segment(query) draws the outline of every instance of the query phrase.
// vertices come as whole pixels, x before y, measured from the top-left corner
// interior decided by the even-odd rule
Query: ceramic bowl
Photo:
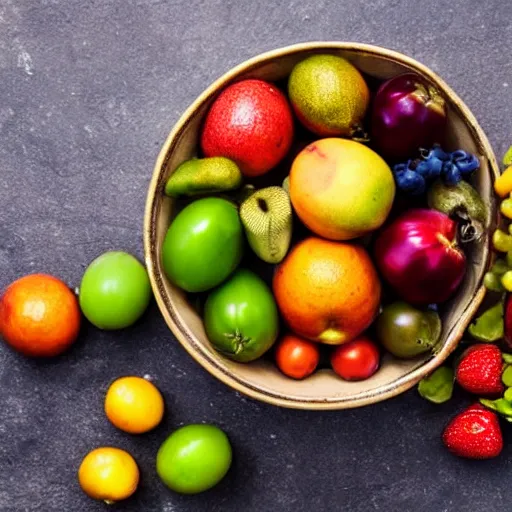
[[[162,243],[176,206],[163,192],[166,180],[179,164],[196,154],[201,123],[209,106],[219,92],[232,82],[249,77],[274,81],[286,79],[295,63],[314,53],[330,53],[342,56],[353,62],[357,68],[370,77],[385,79],[406,71],[413,71],[425,77],[443,93],[448,105],[448,134],[446,142],[448,149],[463,148],[480,156],[482,164],[473,182],[490,208],[490,230],[496,225],[498,215],[491,184],[500,171],[487,138],[471,112],[450,87],[430,69],[411,58],[391,50],[364,44],[337,42],[312,42],[294,45],[264,53],[248,60],[228,71],[205,90],[184,113],[170,133],[159,154],[148,192],[144,228],[145,258],[156,301],[171,331],[192,357],[210,373],[233,389],[258,400],[285,407],[305,409],[344,409],[376,403],[406,391],[441,364],[455,348],[484,297],[483,276],[490,264],[492,256],[488,238],[471,251],[465,280],[443,315],[442,349],[436,354],[405,361],[386,355],[383,359],[381,369],[367,381],[347,382],[340,379],[330,369],[322,369],[303,381],[296,381],[283,376],[270,360],[262,359],[249,364],[236,363],[217,353],[207,339],[200,316],[187,300],[185,294],[170,283],[163,272],[160,256]]]

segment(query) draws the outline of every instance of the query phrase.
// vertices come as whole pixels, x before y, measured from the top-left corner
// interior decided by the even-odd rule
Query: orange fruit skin
[[[140,473],[136,462],[132,456],[127,452],[118,448],[106,446],[98,448],[88,453],[83,460],[79,468],[78,475],[79,484],[82,489],[90,498],[104,501],[110,504],[129,498],[136,490],[140,479]]]
[[[159,390],[155,385],[143,378],[135,376],[120,377],[111,384],[107,392],[104,406],[106,415],[112,424],[121,430],[133,434],[140,434],[150,431],[160,424],[164,414],[164,400]]]
[[[273,292],[282,316],[292,331],[301,336],[314,341],[335,345],[346,343],[360,334],[372,323],[379,310],[381,287],[377,272],[367,252],[362,246],[352,243],[330,241],[310,236],[297,244],[290,252],[277,269],[273,279]]]
[[[22,354],[32,357],[52,357],[63,353],[77,338],[80,330],[81,316],[78,300],[71,290],[60,280],[52,276],[44,274],[33,274],[21,278],[9,285],[0,299],[0,334],[9,345]]]

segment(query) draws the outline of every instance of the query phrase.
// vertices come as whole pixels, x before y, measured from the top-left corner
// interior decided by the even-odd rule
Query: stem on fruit
[[[362,143],[368,143],[370,140],[369,134],[365,131],[362,125],[357,124],[353,126],[352,126],[350,134],[351,137],[354,141]]]
[[[467,223],[469,224],[462,225],[460,229],[460,240],[463,244],[472,242],[478,239],[477,231],[475,227],[471,224]]]
[[[450,217],[454,219],[459,225],[458,239],[461,244],[467,244],[480,241],[483,235],[484,231],[478,222],[471,220],[463,208],[454,211]]]
[[[246,337],[242,334],[238,328],[237,328],[234,333],[226,333],[225,336],[230,340],[232,344],[233,350],[231,354],[237,355],[241,353],[244,349],[246,344],[251,341],[251,337]]]
[[[418,151],[419,151],[420,158],[424,160],[427,159],[428,155],[429,155],[430,149],[426,148],[420,147]]]

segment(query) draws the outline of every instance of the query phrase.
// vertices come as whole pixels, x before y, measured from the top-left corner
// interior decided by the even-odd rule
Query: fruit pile
[[[0,297],[0,335],[9,346],[24,356],[35,358],[49,358],[63,355],[78,339],[83,316],[98,329],[116,330],[130,327],[143,315],[151,300],[151,288],[146,269],[134,256],[122,251],[109,251],[95,259],[86,269],[79,288],[74,293],[62,280],[47,274],[31,274],[16,280],[5,289]],[[156,472],[166,486],[179,493],[192,494],[206,491],[223,479],[231,465],[232,451],[228,437],[219,427],[209,424],[188,424],[173,431],[162,444],[156,456]],[[133,435],[140,435],[153,430],[162,422],[165,406],[162,392],[146,377],[124,376],[111,383],[104,400],[104,412],[110,423],[120,430]],[[86,454],[78,470],[78,480],[81,488],[91,498],[112,504],[129,497],[138,489],[140,474],[138,466],[131,454],[114,446],[100,446]]]
[[[200,130],[196,156],[178,165],[165,184],[165,194],[175,199],[178,213],[171,221],[162,246],[162,264],[169,281],[186,292],[202,316],[207,337],[216,351],[231,359],[245,364],[260,358],[272,359],[284,375],[296,379],[306,378],[322,367],[322,361],[344,380],[366,380],[378,370],[384,349],[399,358],[412,358],[436,349],[442,333],[442,308],[461,286],[467,267],[466,248],[483,240],[488,222],[488,210],[469,180],[480,167],[480,159],[463,148],[448,148],[446,134],[447,107],[441,93],[423,77],[410,72],[379,82],[362,74],[350,61],[335,55],[316,54],[298,62],[284,82],[274,83],[256,79],[240,80],[225,87],[210,105]]]
[[[500,418],[506,422],[512,422],[512,354],[508,353],[512,348],[512,256],[512,245],[508,244],[510,236],[504,230],[512,231],[506,222],[493,233],[493,246],[498,256],[484,278],[487,294],[481,310],[471,324],[458,348],[443,365],[419,382],[418,389],[421,396],[434,403],[444,403],[451,399],[455,384],[478,400],[452,418],[446,426],[442,436],[443,444],[456,456],[473,459],[487,459],[497,457],[504,447]],[[504,159],[505,170],[494,183],[495,192],[502,200],[500,209],[507,221],[512,218],[508,206],[512,192],[512,148]]]
[[[215,425],[205,424],[191,424],[182,426],[173,432],[161,445],[156,456],[156,471],[160,478],[170,490],[184,494],[194,494],[206,491],[222,480],[230,468],[232,460],[232,449],[228,438],[224,432]],[[130,497],[139,488],[140,472],[136,462],[132,455],[121,449],[109,446],[95,448],[85,456],[80,465],[78,472],[78,481],[83,491],[91,498],[112,504]],[[111,384],[106,394],[104,405],[105,414],[111,423],[120,430],[132,434],[144,434],[156,428],[162,420],[164,413],[164,399],[157,387],[145,378],[130,376],[119,378]]]

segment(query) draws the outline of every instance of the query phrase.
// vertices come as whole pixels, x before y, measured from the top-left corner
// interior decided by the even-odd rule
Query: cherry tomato
[[[365,336],[361,336],[345,344],[339,346],[331,353],[331,365],[334,371],[344,380],[363,380],[369,378],[378,370],[380,361],[380,355],[377,345]]]
[[[289,333],[281,339],[277,344],[275,356],[277,365],[281,372],[290,377],[296,379],[302,379],[312,374],[315,370],[318,364],[320,356],[320,350],[318,344]]]

